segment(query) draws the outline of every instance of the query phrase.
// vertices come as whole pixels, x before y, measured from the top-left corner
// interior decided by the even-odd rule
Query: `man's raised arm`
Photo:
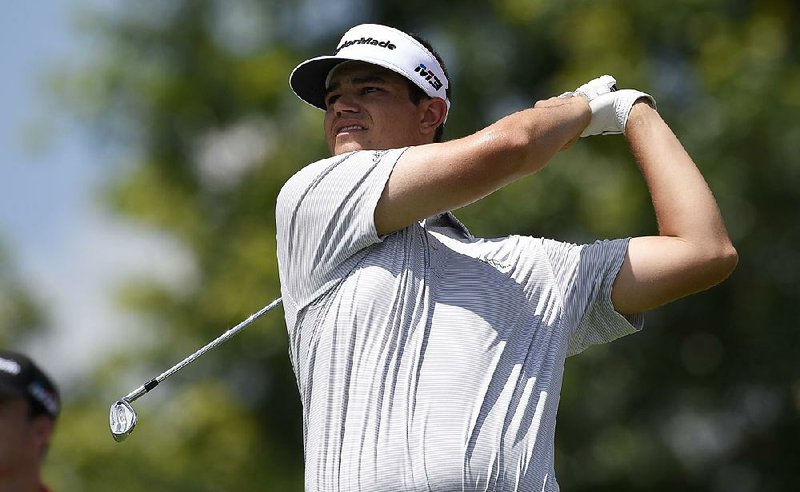
[[[398,161],[385,187],[375,211],[375,224],[379,235],[388,234],[434,214],[456,209],[471,203],[522,177],[538,171],[559,151],[575,141],[590,121],[591,113],[585,98],[552,98],[533,107],[510,115],[470,136],[446,142],[410,147]]]
[[[612,289],[612,303],[620,313],[642,312],[687,295],[712,287],[728,277],[738,262],[737,253],[729,238],[719,209],[710,189],[693,161],[670,129],[655,110],[644,99],[639,99],[630,112],[625,132],[633,153],[649,188],[659,229],[659,236],[634,238],[630,241],[626,257]]]

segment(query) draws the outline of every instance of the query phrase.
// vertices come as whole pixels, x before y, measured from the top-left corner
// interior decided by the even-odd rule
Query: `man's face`
[[[11,397],[0,395],[0,482],[3,477],[16,474],[39,466],[41,454],[47,442],[52,426],[47,417],[30,418],[29,401],[18,397]]]
[[[426,143],[420,132],[421,108],[410,100],[408,82],[405,78],[387,69],[362,62],[348,62],[335,69],[331,77],[325,99],[327,107],[324,122],[327,144],[333,155],[356,150],[389,149]]]

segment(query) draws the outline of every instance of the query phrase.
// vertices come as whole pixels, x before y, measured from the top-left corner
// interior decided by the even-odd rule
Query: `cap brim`
[[[334,67],[343,62],[352,60],[350,58],[346,58],[330,56],[322,56],[316,58],[310,59],[297,66],[293,71],[290,77],[290,86],[297,96],[309,104],[322,110],[326,110],[325,97],[325,81],[329,73]]]
[[[324,111],[326,109],[325,96],[326,88],[325,84],[330,71],[343,62],[353,61],[367,63],[385,68],[410,81],[409,76],[404,73],[402,68],[387,60],[365,56],[350,57],[330,56],[317,57],[307,60],[296,67],[290,75],[290,86],[297,96],[309,104]]]

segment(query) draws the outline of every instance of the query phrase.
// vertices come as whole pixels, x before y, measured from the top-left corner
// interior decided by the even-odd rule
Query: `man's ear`
[[[430,98],[422,100],[420,106],[422,110],[420,121],[420,133],[427,135],[434,135],[436,130],[444,121],[447,113],[447,106],[444,100],[437,98]]]
[[[38,451],[42,457],[48,448],[54,428],[55,424],[53,420],[46,416],[38,416],[33,420],[32,425],[33,437]]]

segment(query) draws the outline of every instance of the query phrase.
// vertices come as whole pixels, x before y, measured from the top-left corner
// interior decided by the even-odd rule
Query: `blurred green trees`
[[[220,0],[149,1],[83,14],[80,28],[97,40],[98,53],[91,67],[75,67],[58,88],[72,111],[94,126],[99,141],[112,141],[119,150],[119,177],[107,191],[107,204],[123,218],[151,226],[182,246],[193,267],[180,290],[136,278],[119,294],[122,303],[142,318],[142,344],[110,359],[68,402],[45,475],[56,490],[282,491],[302,489],[302,437],[299,398],[287,354],[285,327],[280,309],[191,366],[136,404],[141,423],[129,441],[115,445],[108,432],[106,411],[113,400],[168,367],[279,295],[275,253],[274,202],[282,183],[301,166],[325,156],[320,113],[294,98],[286,82],[293,65],[309,56],[330,52],[345,29],[358,22],[383,22],[430,38],[447,60],[455,94],[446,137],[471,133],[505,114],[566,90],[605,72],[615,74],[621,87],[638,87],[655,95],[661,112],[699,164],[719,200],[742,261],[725,285],[650,313],[646,331],[568,360],[558,427],[557,470],[563,490],[781,491],[793,488],[800,430],[797,309],[800,299],[799,219],[800,64],[797,3],[787,0],[683,0],[666,2],[499,0],[487,2]],[[476,235],[530,234],[580,243],[598,238],[653,234],[656,230],[646,190],[621,137],[597,137],[579,143],[540,172],[457,213]]]
[[[42,304],[30,289],[22,283],[19,272],[14,268],[11,254],[2,242],[0,242],[0,347],[11,347],[17,345],[15,343],[30,337],[44,327],[46,319],[46,313]]]

